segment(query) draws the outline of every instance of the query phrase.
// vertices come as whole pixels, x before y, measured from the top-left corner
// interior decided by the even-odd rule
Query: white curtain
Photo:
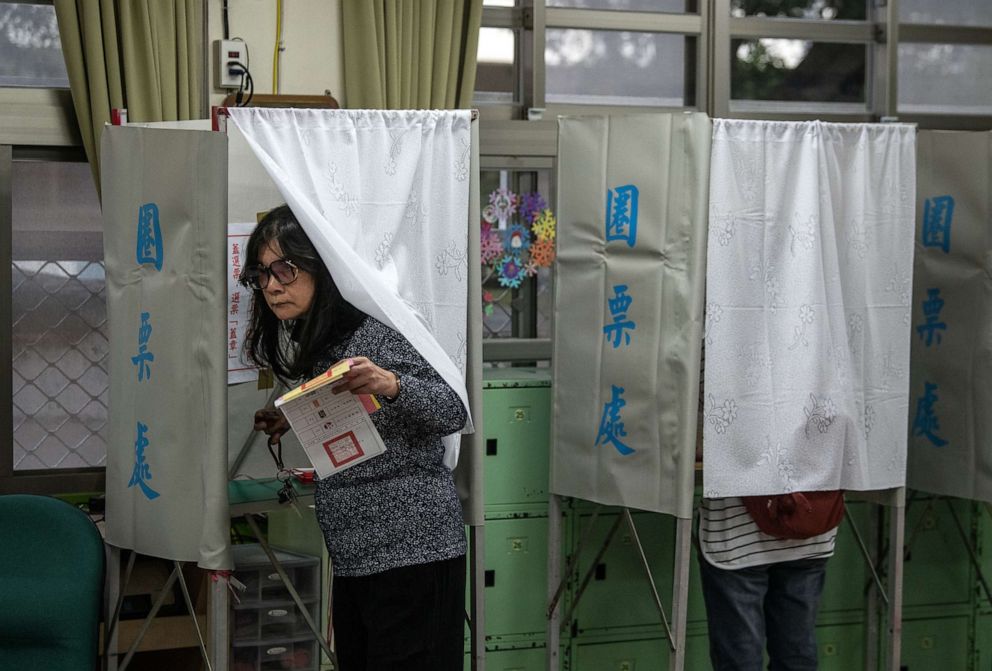
[[[229,113],[295,213],[329,269],[343,296],[358,308],[402,333],[460,396],[468,409],[464,374],[467,346],[466,332],[468,208],[471,137],[470,111],[405,111],[230,108]],[[457,440],[447,439],[446,464],[455,466]]]
[[[915,189],[915,129],[911,126],[714,120],[712,143],[705,338],[704,429],[704,493],[713,497],[834,489],[871,490],[903,486],[905,477]]]

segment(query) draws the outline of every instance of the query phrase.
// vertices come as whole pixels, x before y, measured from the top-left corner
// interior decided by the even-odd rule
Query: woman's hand
[[[264,431],[269,437],[268,441],[269,445],[274,445],[280,441],[282,435],[286,433],[290,427],[288,422],[280,410],[268,408],[264,408],[256,411],[254,417],[254,431]]]
[[[343,380],[334,386],[333,391],[336,394],[348,391],[354,394],[374,394],[391,399],[396,397],[399,393],[399,378],[394,372],[381,368],[365,357],[354,357],[348,359],[351,367],[349,371],[343,375]]]

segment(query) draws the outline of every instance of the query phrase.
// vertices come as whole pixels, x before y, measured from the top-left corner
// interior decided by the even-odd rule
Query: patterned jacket
[[[401,393],[393,402],[386,401],[371,417],[386,446],[386,452],[318,482],[315,495],[317,517],[337,576],[357,576],[373,574],[400,567],[454,558],[467,552],[461,508],[450,469],[444,466],[441,437],[459,431],[466,422],[466,412],[458,396],[402,335],[369,316],[345,343],[329,348],[312,373],[315,377],[340,359],[363,355],[382,368],[392,370],[399,376]]]

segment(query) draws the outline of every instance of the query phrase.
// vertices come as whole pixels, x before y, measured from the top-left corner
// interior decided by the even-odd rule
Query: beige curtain
[[[74,105],[86,154],[90,162],[99,193],[99,138],[104,124],[109,123],[111,108],[127,108],[129,120],[139,122],[181,120],[200,117],[203,53],[201,41],[203,21],[201,0],[54,0],[55,7]]]
[[[483,0],[343,0],[343,27],[345,94],[348,107],[374,109],[449,109],[470,107],[475,83],[477,52]]]

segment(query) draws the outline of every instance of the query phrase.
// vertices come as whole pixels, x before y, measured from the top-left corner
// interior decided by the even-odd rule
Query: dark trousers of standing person
[[[770,671],[814,671],[817,667],[817,646],[815,636],[815,621],[825,579],[826,559],[805,559],[731,570],[719,569],[700,556],[702,586],[707,613],[711,660],[715,671],[761,671],[766,638]]]
[[[462,671],[464,664],[465,599],[465,556],[452,559],[398,568],[366,576],[333,578],[332,613],[336,652],[341,671]]]

